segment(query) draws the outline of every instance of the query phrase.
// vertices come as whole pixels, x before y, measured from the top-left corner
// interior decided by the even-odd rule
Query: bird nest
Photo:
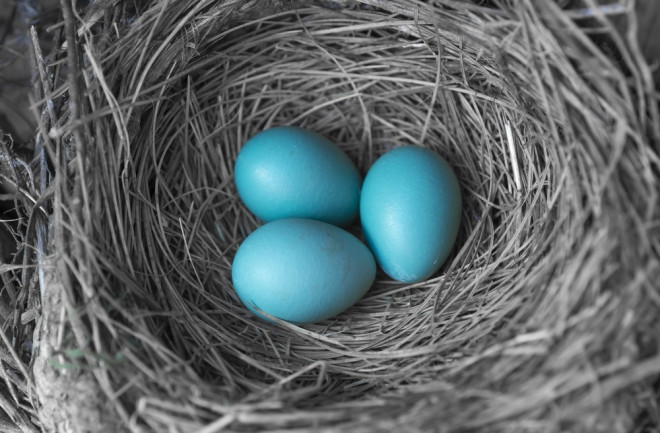
[[[144,0],[133,2],[100,1],[78,12],[63,0],[62,45],[42,66],[43,111],[37,142],[51,174],[22,189],[21,215],[26,215],[24,263],[4,266],[5,283],[15,288],[19,315],[34,305],[32,320],[16,321],[4,335],[14,376],[6,380],[16,399],[16,425],[57,431],[210,432],[223,431],[486,431],[490,432],[629,431],[642,416],[658,421],[657,391],[651,382],[660,372],[660,311],[659,160],[660,119],[649,70],[632,38],[614,32],[605,10],[591,9],[593,24],[608,31],[605,49],[582,27],[584,11],[564,11],[554,2],[524,2],[496,7],[454,1],[378,0],[293,2],[287,1]],[[345,313],[320,323],[302,326],[262,321],[242,306],[231,284],[231,262],[240,242],[261,223],[240,202],[233,179],[235,158],[248,137],[276,125],[298,125],[321,134],[341,146],[364,174],[381,154],[398,146],[413,144],[434,149],[454,166],[464,195],[462,224],[456,247],[444,267],[430,279],[413,285],[395,282],[380,272],[368,294]]]

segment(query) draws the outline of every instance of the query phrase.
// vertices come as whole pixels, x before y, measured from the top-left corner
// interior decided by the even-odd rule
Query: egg
[[[252,137],[240,151],[235,164],[235,181],[239,195],[249,210],[261,219],[267,222],[285,218],[302,218],[323,221],[340,226],[345,226],[356,220],[359,209],[359,199],[362,180],[357,168],[348,156],[336,145],[319,134],[298,127],[282,126],[265,130]]]
[[[300,324],[316,322],[332,317],[347,309],[363,297],[374,281],[376,272],[376,263],[369,249],[353,235],[338,227],[319,221],[304,219],[282,219],[263,225],[250,234],[239,247],[232,264],[232,278],[235,290],[245,306],[258,316],[265,318],[258,310],[289,322]]]
[[[454,172],[446,160],[431,150],[417,146],[405,146],[391,150],[379,158],[368,171],[362,189],[360,207],[361,222],[367,242],[379,265],[390,277],[401,282],[412,283],[425,280],[435,273],[445,262],[456,240],[460,225],[462,209],[462,200],[459,183]]]

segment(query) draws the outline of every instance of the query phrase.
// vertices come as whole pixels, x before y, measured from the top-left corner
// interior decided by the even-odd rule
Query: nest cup
[[[40,422],[47,428],[65,430],[206,432],[225,431],[627,431],[649,404],[650,380],[658,371],[658,295],[657,223],[658,117],[647,64],[635,54],[633,41],[614,36],[612,50],[624,54],[617,60],[604,54],[570,15],[553,2],[489,8],[471,3],[361,0],[353,2],[217,1],[138,1],[134,9],[104,1],[66,19],[79,39],[81,75],[64,85],[61,134],[53,142],[54,167],[50,262],[44,295],[41,349],[34,368]],[[304,326],[268,323],[252,315],[238,300],[231,283],[231,262],[240,242],[260,224],[241,203],[232,178],[235,159],[245,141],[259,131],[277,125],[297,125],[322,134],[343,148],[364,174],[381,154],[398,146],[414,144],[434,149],[454,166],[464,193],[462,226],[455,250],[439,274],[415,286],[394,282],[381,273],[367,295],[351,309],[325,322]]]

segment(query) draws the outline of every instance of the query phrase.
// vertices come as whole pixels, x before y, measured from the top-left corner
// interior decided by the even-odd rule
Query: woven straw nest
[[[640,432],[658,422],[658,387],[652,384],[660,371],[660,241],[658,221],[660,119],[649,69],[634,40],[634,16],[628,15],[630,33],[616,34],[608,17],[595,9],[592,23],[608,34],[605,52],[581,25],[580,13],[563,11],[556,2],[526,1],[494,8],[456,1],[380,0],[294,2],[290,1],[145,0],[133,2],[97,1],[88,9],[75,11],[63,0],[62,48],[43,62],[43,112],[37,142],[49,157],[52,175],[46,187],[25,185],[21,213],[31,217],[25,228],[26,254],[37,266],[4,266],[4,282],[19,293],[18,314],[36,305],[34,318],[5,327],[7,401],[15,401],[14,423],[25,431],[95,431],[100,432],[345,431]],[[347,152],[364,174],[378,156],[398,145],[416,144],[433,148],[455,166],[464,194],[463,222],[457,246],[444,268],[428,282],[407,286],[380,275],[366,297],[348,311],[325,322],[301,327],[267,323],[251,315],[237,298],[231,284],[231,261],[240,242],[260,224],[239,201],[232,178],[235,157],[246,139],[269,126],[297,124],[332,139]]]

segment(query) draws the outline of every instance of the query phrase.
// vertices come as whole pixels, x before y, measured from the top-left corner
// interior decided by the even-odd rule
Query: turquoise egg
[[[345,226],[356,220],[359,209],[359,199],[362,180],[357,168],[350,159],[339,147],[319,134],[297,127],[283,126],[273,128],[260,132],[247,142],[239,153],[235,166],[235,179],[239,195],[249,210],[266,222],[287,218],[303,218],[323,221],[340,226]]]
[[[456,240],[461,220],[462,202],[460,188],[456,175],[448,163],[436,153],[428,149],[416,146],[406,146],[394,149],[378,159],[367,173],[361,192],[360,215],[367,242],[378,263],[387,274],[396,280],[409,283],[417,282],[427,279],[440,268],[448,256]]]
[[[353,235],[340,228],[320,221],[301,219],[282,219],[261,226],[248,236],[238,249],[232,265],[232,278],[235,289],[242,302],[254,313],[263,318],[257,309],[284,320],[299,324],[317,322],[334,316],[349,308],[367,292],[375,279],[376,269],[375,261],[369,249]]]

